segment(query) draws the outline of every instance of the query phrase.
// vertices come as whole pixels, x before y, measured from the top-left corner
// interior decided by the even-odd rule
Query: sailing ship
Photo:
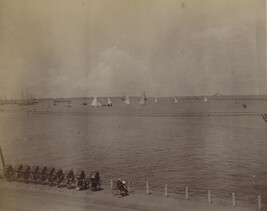
[[[208,99],[205,95],[204,100],[204,102],[208,102]]]
[[[68,101],[68,104],[65,106],[70,108],[71,106],[71,101]]]
[[[85,97],[84,96],[84,100],[82,104],[83,105],[88,105],[88,104]]]
[[[98,101],[96,96],[95,96],[91,104],[92,107],[96,107],[101,106],[103,105]]]
[[[125,103],[125,104],[130,105],[131,104],[130,100],[128,96],[126,96]]]
[[[107,104],[109,107],[112,106],[112,103],[109,97],[108,98],[108,104]]]
[[[30,99],[29,100],[28,93],[28,89],[27,91],[27,96],[25,100],[24,101],[23,91],[22,94],[22,98],[20,102],[19,101],[18,105],[32,105],[38,102],[38,101],[33,100],[32,97],[32,95]]]
[[[178,102],[177,98],[175,96],[174,100],[174,104],[177,104]]]
[[[145,93],[144,91],[139,102],[139,104],[140,104],[144,105],[146,100],[147,100]]]

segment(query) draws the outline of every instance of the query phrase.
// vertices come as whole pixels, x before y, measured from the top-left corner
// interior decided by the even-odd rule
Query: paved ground
[[[86,191],[70,190],[65,188],[61,188],[38,185],[13,182],[9,183],[3,180],[0,180],[0,210],[26,210],[24,211],[33,210],[110,210],[114,210],[118,211],[123,210],[151,210],[155,211],[166,210],[172,210],[191,211],[195,210],[204,211],[209,211],[213,210],[220,211],[242,211],[257,210],[257,206],[251,205],[239,204],[235,207],[231,207],[231,203],[220,203],[216,202],[209,204],[203,201],[197,201],[177,199],[170,197],[165,197],[160,194],[154,193],[147,195],[142,191],[132,193],[128,196],[124,197],[113,196],[109,188],[104,186],[104,190],[96,192]]]

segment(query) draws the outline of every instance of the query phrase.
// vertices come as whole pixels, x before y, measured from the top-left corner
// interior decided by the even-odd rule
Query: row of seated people
[[[97,171],[92,172],[87,178],[83,169],[79,170],[74,174],[73,170],[67,170],[63,173],[62,169],[57,169],[57,170],[53,167],[49,168],[45,166],[41,167],[37,166],[32,166],[19,164],[15,166],[9,165],[5,165],[4,174],[5,178],[9,181],[16,181],[28,183],[43,184],[43,185],[48,184],[51,186],[55,185],[58,187],[62,187],[75,188],[80,190],[84,189],[99,190],[101,189],[101,182],[99,172]]]

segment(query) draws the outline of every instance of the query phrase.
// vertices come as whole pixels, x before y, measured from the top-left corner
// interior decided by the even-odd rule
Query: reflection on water
[[[112,178],[119,178],[131,179],[137,188],[145,188],[145,181],[151,181],[152,188],[160,188],[167,184],[173,192],[182,193],[184,186],[188,185],[192,197],[205,197],[209,188],[217,198],[230,199],[231,193],[235,192],[241,200],[255,201],[258,194],[262,195],[263,201],[266,205],[267,191],[267,124],[258,116],[176,116],[172,114],[187,112],[244,112],[240,105],[235,104],[231,101],[210,102],[206,104],[199,102],[186,101],[176,105],[172,104],[170,99],[166,98],[164,102],[157,104],[150,102],[144,106],[133,104],[129,106],[125,105],[119,100],[113,100],[113,107],[92,108],[88,106],[82,106],[80,101],[73,101],[71,109],[60,105],[48,108],[46,101],[31,107],[36,111],[48,110],[45,112],[31,112],[28,117],[20,106],[9,108],[17,111],[6,111],[0,112],[0,142],[7,162],[12,164],[21,163],[34,164],[76,169],[83,168],[88,172],[99,169],[104,180],[108,182]],[[266,106],[266,102],[249,102],[246,112],[262,112]]]

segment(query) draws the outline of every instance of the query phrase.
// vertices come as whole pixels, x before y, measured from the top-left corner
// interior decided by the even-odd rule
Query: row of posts
[[[261,202],[261,197],[262,196],[258,195],[258,210],[261,210],[262,207]],[[236,206],[236,203],[235,194],[233,191],[232,196],[232,206]],[[149,186],[149,184],[150,183],[146,182],[146,193],[147,195],[151,194]],[[211,192],[212,191],[208,190],[208,203],[211,204],[212,202],[211,196]],[[188,188],[186,185],[185,190],[185,196],[186,200],[189,200]],[[168,197],[168,187],[169,186],[165,185],[164,192],[164,196],[167,197]],[[128,189],[130,193],[131,191],[131,182],[129,179],[128,184]],[[113,187],[113,181],[111,178],[111,190]]]
[[[4,158],[1,147],[0,145],[0,154],[2,165],[2,171],[4,175],[5,163]]]

